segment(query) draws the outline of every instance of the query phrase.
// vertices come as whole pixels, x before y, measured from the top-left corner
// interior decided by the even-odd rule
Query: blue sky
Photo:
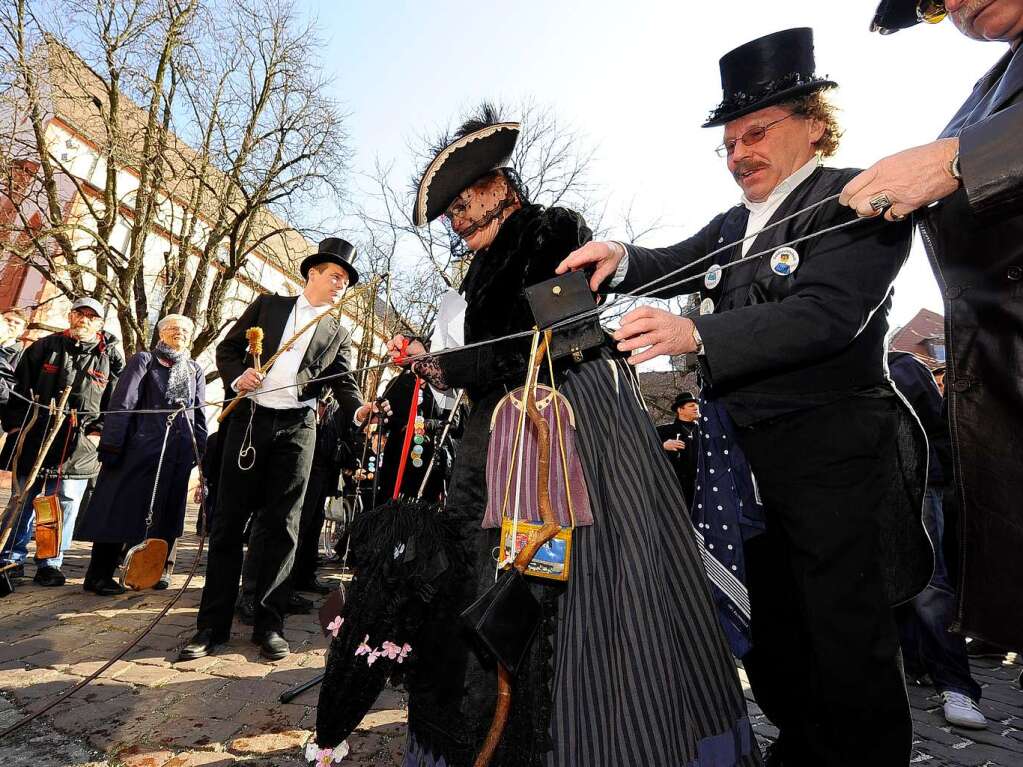
[[[631,202],[637,220],[660,219],[665,226],[643,242],[664,245],[695,231],[714,214],[738,201],[738,190],[714,152],[721,130],[698,127],[721,96],[717,60],[727,50],[760,35],[794,26],[811,26],[815,29],[818,69],[841,84],[834,94],[846,132],[839,155],[829,164],[864,167],[885,154],[933,139],[989,65],[1003,53],[1003,46],[967,41],[946,22],[885,37],[867,32],[874,0],[837,3],[808,0],[733,0],[727,3],[638,0],[626,4],[609,0],[487,3],[438,0],[434,2],[306,0],[298,5],[315,20],[324,40],[324,67],[336,76],[336,95],[348,112],[356,171],[370,169],[376,157],[395,162],[397,178],[404,180],[413,172],[406,144],[418,134],[430,133],[484,98],[515,102],[527,96],[552,107],[598,149],[592,176],[608,199],[608,223]],[[917,251],[898,282],[894,321],[901,325],[921,306],[940,309],[940,301],[924,258]],[[351,196],[361,194],[355,177]]]

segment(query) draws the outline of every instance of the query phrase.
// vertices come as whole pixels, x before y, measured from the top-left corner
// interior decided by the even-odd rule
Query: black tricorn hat
[[[916,25],[921,22],[917,9],[920,0],[881,0],[876,10],[871,24],[870,31],[887,35]]]
[[[520,122],[497,122],[468,133],[447,144],[434,158],[426,168],[419,182],[413,214],[414,225],[422,226],[441,216],[459,194],[478,180],[492,171],[509,166],[512,154],[520,133]]]
[[[351,287],[359,281],[359,275],[351,262],[355,257],[355,247],[342,238],[329,237],[320,241],[317,252],[309,255],[301,262],[300,269],[303,278],[307,278],[309,269],[313,266],[324,263],[333,263],[343,267],[348,273]]]
[[[693,402],[698,402],[697,398],[691,393],[687,391],[683,391],[677,395],[672,404],[672,409],[676,410],[686,404]]]
[[[758,38],[734,49],[723,56],[719,62],[724,100],[711,112],[703,127],[718,126],[761,109],[827,88],[834,87],[838,84],[814,73],[815,66],[812,28],[795,28],[774,33]]]

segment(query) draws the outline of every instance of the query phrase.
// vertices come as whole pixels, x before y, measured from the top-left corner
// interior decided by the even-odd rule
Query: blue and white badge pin
[[[700,316],[705,315],[712,314],[715,309],[715,305],[713,300],[709,297],[702,300],[699,309]]]
[[[706,272],[704,279],[704,284],[707,289],[713,289],[720,283],[722,275],[722,270],[721,266],[717,264],[712,264]]]
[[[771,270],[776,274],[780,276],[788,276],[794,273],[798,267],[800,262],[800,257],[795,249],[786,246],[778,249],[772,254],[770,261]]]

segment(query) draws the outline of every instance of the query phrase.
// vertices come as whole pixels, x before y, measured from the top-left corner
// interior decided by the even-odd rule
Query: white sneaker
[[[941,692],[944,717],[948,723],[954,726],[973,729],[984,729],[987,725],[986,717],[979,709],[974,700],[965,694],[949,691]]]

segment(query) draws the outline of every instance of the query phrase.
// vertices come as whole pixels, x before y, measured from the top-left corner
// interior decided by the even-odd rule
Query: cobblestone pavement
[[[279,704],[280,693],[321,673],[327,645],[313,615],[290,617],[286,631],[294,653],[276,663],[262,662],[245,626],[237,624],[231,642],[213,657],[172,665],[177,649],[192,636],[203,579],[199,574],[172,610],[138,646],[100,678],[0,745],[0,764],[4,767],[171,767],[247,765],[293,767],[302,764],[300,752],[315,722],[316,689],[308,691],[291,704]],[[197,551],[197,538],[188,535],[179,542],[178,571],[168,592],[132,592],[118,597],[96,597],[81,588],[90,545],[75,543],[64,564],[69,583],[63,588],[42,588],[27,579],[0,606],[0,729],[75,684],[133,639],[182,585]],[[910,687],[916,729],[913,763],[936,767],[956,766],[1019,767],[1023,764],[1023,693],[1011,683],[1021,666],[1005,666],[998,658],[975,661],[974,671],[985,692],[981,706],[991,722],[985,731],[956,730],[945,724],[933,689]],[[351,756],[345,763],[357,767],[398,765],[404,742],[405,698],[399,691],[387,690],[350,740]],[[757,733],[766,742],[776,733],[752,702],[751,712]],[[337,583],[339,571],[326,568],[320,577]]]

